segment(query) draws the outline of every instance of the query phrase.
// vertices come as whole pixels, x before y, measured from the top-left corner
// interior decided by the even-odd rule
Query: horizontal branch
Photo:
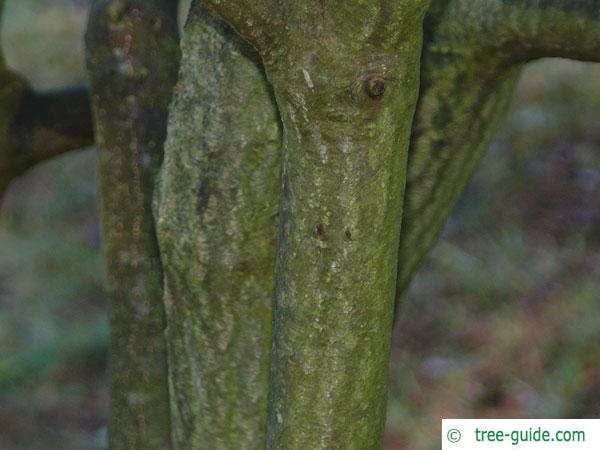
[[[60,154],[93,144],[93,132],[89,96],[86,86],[76,86],[58,90],[38,92],[22,84],[22,87],[14,88],[21,92],[12,96],[11,101],[3,98],[2,102],[7,101],[12,105],[3,104],[2,108],[7,120],[7,127],[0,143],[0,195],[12,180],[34,166]],[[20,83],[16,77],[12,83]]]
[[[86,86],[75,86],[64,89],[46,92],[26,91],[13,125],[14,143],[19,152],[14,156],[18,157],[15,162],[24,170],[50,158],[68,151],[92,145],[93,141],[93,132],[89,94]]]
[[[499,63],[503,65],[513,65],[544,57],[558,57],[590,61],[600,61],[600,4],[595,0],[436,0],[429,14],[435,17],[445,30],[436,39],[437,44],[444,44],[442,50],[455,52],[460,49],[462,56],[477,55],[489,62],[491,56],[500,57]],[[455,28],[449,24],[461,25]]]
[[[558,57],[590,61],[600,61],[600,4],[595,0],[504,0],[495,19],[501,32],[506,37],[498,43],[504,46],[504,51],[513,55],[516,63],[544,57]],[[497,0],[487,0],[482,3],[486,9],[485,16],[493,13],[487,9],[487,2],[493,7]]]

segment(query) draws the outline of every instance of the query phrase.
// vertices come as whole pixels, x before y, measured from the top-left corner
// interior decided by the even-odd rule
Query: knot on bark
[[[383,96],[385,92],[385,79],[381,75],[377,74],[370,74],[366,79],[364,83],[365,90],[368,96],[372,99],[377,99]]]

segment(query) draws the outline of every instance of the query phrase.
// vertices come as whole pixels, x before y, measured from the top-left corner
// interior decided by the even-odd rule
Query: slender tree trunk
[[[172,391],[171,408],[175,448],[183,449],[259,449],[265,446],[268,380],[271,339],[272,301],[274,293],[274,271],[277,236],[277,207],[279,199],[281,133],[274,102],[256,52],[217,17],[195,4],[190,14],[182,43],[183,56],[181,77],[170,115],[169,134],[160,186],[158,228],[162,259],[165,268],[170,378]]]
[[[411,11],[403,20],[412,24],[392,39],[378,30],[364,42],[339,30],[349,18],[326,11],[326,19],[310,18],[307,23],[322,23],[323,28],[332,31],[293,42],[294,50],[267,65],[267,72],[273,84],[285,129],[283,147],[283,195],[281,201],[281,233],[278,256],[271,371],[268,448],[360,449],[380,447],[385,420],[389,356],[398,244],[409,132],[417,94],[421,34],[419,13]],[[357,6],[356,16],[376,22],[383,11],[371,18]],[[310,29],[300,27],[299,34],[310,35]]]
[[[86,40],[88,72],[91,84],[98,157],[105,258],[107,263],[107,288],[110,312],[110,449],[164,449],[170,447],[170,414],[169,410],[162,273],[151,205],[155,181],[162,159],[167,119],[167,109],[177,77],[179,57],[175,2],[156,0],[97,0],[92,7]]]

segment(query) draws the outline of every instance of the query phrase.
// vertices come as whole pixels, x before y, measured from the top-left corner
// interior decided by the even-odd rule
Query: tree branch
[[[487,147],[503,121],[524,62],[543,57],[561,57],[600,62],[600,6],[596,0],[435,0],[426,19],[426,35],[421,76],[421,90],[412,132],[399,260],[398,297],[403,293],[421,262],[438,238],[447,219],[484,154]]]
[[[53,91],[38,92],[32,89],[23,78],[11,71],[6,65],[0,41],[0,199],[11,181],[35,165],[60,154],[92,144],[93,136],[90,102],[87,90],[80,86]],[[4,7],[4,0],[0,0],[0,23]]]
[[[26,169],[47,159],[70,150],[84,147],[93,144],[93,131],[89,93],[86,86],[75,86],[59,90],[42,92],[27,90],[24,94],[20,108],[15,117],[13,125],[14,145],[19,150],[15,164],[22,168]]]
[[[523,62],[544,57],[558,57],[590,61],[600,61],[600,4],[595,0],[503,0],[494,18],[503,38],[497,44],[498,49],[514,56],[513,63]],[[485,11],[481,13],[490,16],[496,7],[496,1],[486,0],[480,2]]]
[[[60,90],[40,92],[34,91],[18,78],[14,77],[11,83],[5,84],[1,97],[4,120],[8,121],[0,146],[0,196],[11,181],[34,166],[60,154],[93,144],[93,132],[89,94],[86,87],[76,86]]]

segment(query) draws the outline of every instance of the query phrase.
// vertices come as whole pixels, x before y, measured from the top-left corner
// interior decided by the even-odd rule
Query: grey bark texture
[[[275,257],[277,238],[277,206],[279,201],[281,132],[272,95],[255,51],[219,19],[195,3],[191,11],[182,42],[183,57],[181,74],[169,120],[169,135],[161,178],[157,226],[165,272],[169,359],[174,444],[177,449],[257,449],[265,446],[267,399]]]
[[[336,393],[353,394],[352,382],[367,377],[383,379],[381,365],[368,360],[375,349],[385,355],[386,330],[379,346],[360,333],[361,318],[385,317],[386,302],[378,300],[387,282],[375,277],[382,285],[361,286],[368,274],[383,273],[396,263],[391,255],[387,269],[375,265],[386,260],[383,238],[371,243],[367,230],[375,237],[395,233],[367,221],[385,211],[386,193],[368,191],[369,182],[395,176],[399,196],[404,182],[401,170],[384,177],[386,163],[397,170],[403,165],[386,160],[377,150],[395,124],[391,113],[381,129],[375,124],[391,102],[388,93],[402,77],[380,75],[381,66],[395,67],[385,59],[363,60],[360,38],[343,34],[358,22],[370,31],[369,13],[356,6],[332,12],[324,5],[312,8],[308,1],[285,7],[265,1],[241,2],[211,0],[206,2],[259,50],[275,92],[284,127],[282,226],[278,268],[269,441],[270,448],[379,445],[351,434],[370,434],[360,428],[363,411],[349,398],[337,403]],[[436,237],[504,116],[523,63],[545,55],[597,60],[597,6],[591,1],[435,0],[428,14],[422,60],[421,87],[411,138],[396,290],[400,297]],[[217,256],[234,255],[258,242],[267,243],[274,249],[272,228],[278,217],[269,214],[270,221],[232,254],[227,240],[220,240],[217,226],[207,232],[205,211],[217,211],[222,194],[203,181],[203,174],[231,187],[240,202],[241,183],[229,168],[205,162],[207,150],[198,151],[198,161],[194,161],[194,148],[212,148],[217,161],[218,141],[228,143],[219,151],[227,159],[243,144],[230,145],[239,129],[228,120],[210,120],[210,132],[205,134],[209,105],[199,107],[193,99],[194,85],[201,85],[202,96],[220,118],[228,104],[236,118],[244,102],[230,101],[240,95],[228,82],[240,76],[246,86],[263,86],[262,73],[225,65],[224,53],[187,49],[191,56],[182,73],[186,93],[179,93],[171,123],[172,155],[185,154],[177,167],[174,162],[163,171],[160,219],[165,229],[165,254],[184,259],[165,263],[188,271],[176,270],[170,275],[175,291],[186,295],[168,297],[169,310],[193,324],[197,309],[219,308],[216,317],[229,317],[228,325],[189,326],[204,348],[226,335],[227,326],[267,343],[270,327],[256,328],[256,319],[245,320],[228,288],[222,303],[213,282],[203,282]],[[235,367],[237,380],[244,379],[244,365],[235,363],[235,352],[224,351],[218,360],[185,349],[185,331],[177,330],[175,357],[184,368],[173,378],[172,391],[180,393],[178,418],[189,427],[181,445],[207,434],[197,417],[214,415],[220,407],[220,417],[233,417],[226,391],[210,390],[211,378],[202,385],[204,403],[192,407],[186,396],[196,374],[209,373],[227,361]],[[369,58],[385,47],[385,31],[402,24],[389,4],[377,24],[379,30],[365,48]],[[254,178],[265,180],[276,176],[276,144],[259,152],[270,164],[255,168]],[[225,201],[223,220],[239,228],[252,213]],[[254,125],[258,136],[273,118],[252,109],[253,125],[240,127],[243,140],[248,141]],[[196,12],[187,28],[198,43],[214,34]],[[353,316],[354,299],[362,297],[379,310]],[[199,66],[218,73],[221,88],[201,78]],[[383,418],[381,411],[371,415],[379,422],[365,426],[380,436]],[[340,441],[344,422],[354,427],[347,442]],[[252,423],[241,414],[229,430]],[[255,437],[244,442],[261,443],[262,427],[254,428]],[[254,273],[268,285],[272,272]],[[353,350],[366,359],[364,367],[351,356]],[[210,202],[214,202],[193,214],[193,204]],[[370,397],[384,398],[385,383],[378,383],[379,393]],[[230,435],[222,434],[220,444],[237,442]],[[403,154],[401,139],[389,147]],[[209,220],[227,230],[216,215]],[[574,34],[579,37],[576,47],[568,37]],[[407,49],[399,44],[394,56]],[[171,218],[184,205],[186,212]],[[229,48],[220,40],[217,48]],[[267,245],[263,261],[269,261]],[[224,275],[236,267],[230,263]],[[350,338],[342,330],[352,329]],[[234,41],[235,36],[220,34]]]
[[[311,9],[304,23],[301,19],[312,3],[291,5],[256,18],[252,12],[269,10],[260,1],[242,5],[208,4],[221,12],[241,11],[249,17],[226,16],[235,28],[258,47],[281,114],[283,125],[283,196],[280,207],[282,232],[277,276],[274,346],[271,370],[268,448],[375,448],[380,445],[383,429],[402,194],[409,131],[417,92],[422,17],[427,5],[423,2],[382,3],[375,8],[321,6]],[[241,354],[238,335],[269,345],[270,327],[246,312],[255,303],[268,312],[273,283],[275,205],[279,196],[279,134],[270,131],[272,146],[255,148],[263,131],[277,129],[272,99],[261,105],[247,93],[265,94],[264,80],[256,67],[238,69],[246,52],[235,54],[236,64],[227,65],[229,45],[195,13],[189,20],[184,41],[196,39],[197,50],[184,44],[184,67],[169,127],[169,141],[161,182],[158,230],[167,283],[168,336],[174,423],[177,447],[255,448],[263,446],[262,429],[247,425],[261,421],[247,415],[247,405],[236,416],[234,400],[244,379],[254,382],[258,361],[263,375],[269,357]],[[247,186],[248,154],[268,162],[255,166],[253,186]],[[258,179],[265,207],[254,208],[248,198],[256,197]],[[266,391],[263,387],[256,402],[264,408]],[[411,24],[398,31],[390,26],[395,22]],[[244,292],[257,283],[262,287],[251,295]],[[256,256],[239,265],[243,253]],[[352,32],[359,25],[365,32],[357,37]],[[252,239],[239,239],[247,229]],[[265,104],[273,114],[260,113]],[[301,24],[292,29],[286,22]]]

